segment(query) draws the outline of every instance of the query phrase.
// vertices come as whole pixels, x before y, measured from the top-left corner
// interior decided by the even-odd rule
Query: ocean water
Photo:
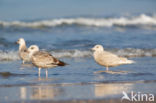
[[[121,96],[123,90],[130,92],[130,90],[139,90],[138,86],[142,86],[141,92],[151,92],[156,94],[155,89],[156,91],[155,85],[156,79],[156,4],[156,0],[116,0],[119,2],[113,1],[101,0],[97,1],[81,0],[77,1],[73,0],[65,1],[49,0],[45,1],[41,0],[36,1],[6,0],[1,0],[0,3],[0,100],[4,101],[31,100],[41,99],[42,100],[56,100],[77,99],[110,98],[116,95]],[[33,44],[35,44],[39,46],[41,50],[45,50],[51,53],[52,55],[69,64],[64,67],[59,67],[48,70],[49,74],[48,80],[45,77],[45,70],[43,69],[41,73],[41,78],[38,78],[38,69],[30,64],[22,65],[18,55],[18,45],[14,43],[21,37],[25,39],[28,47]],[[104,46],[105,50],[130,59],[137,62],[134,64],[121,66],[110,68],[110,70],[119,71],[127,71],[127,73],[115,74],[102,73],[96,74],[95,71],[105,70],[105,68],[96,64],[92,56],[91,48],[96,44],[100,44]],[[13,90],[17,90],[17,95],[12,97],[8,94],[16,92]],[[108,93],[104,94],[104,92],[99,92],[100,90],[105,91],[105,88],[108,88]],[[114,85],[115,92],[111,91]],[[84,93],[78,92],[85,89]],[[58,94],[51,94],[55,91]],[[36,95],[40,95],[38,92],[41,93],[41,97]],[[117,90],[120,86],[121,90]],[[5,94],[1,93],[5,91]],[[19,99],[19,95],[22,97]],[[28,96],[32,94],[32,97]]]

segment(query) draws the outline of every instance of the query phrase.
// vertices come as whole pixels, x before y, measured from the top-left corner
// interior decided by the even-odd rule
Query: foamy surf
[[[127,57],[155,57],[156,55],[156,49],[137,49],[131,48],[128,48],[124,49],[111,49],[107,50],[120,56]],[[80,50],[76,49],[74,50],[53,50],[49,52],[55,57],[58,58],[83,58],[92,57],[92,52],[89,50]],[[13,50],[11,51],[0,51],[0,61],[13,61],[20,60],[19,56],[18,55],[18,51],[13,51]]]
[[[3,27],[14,27],[19,28],[23,27],[30,28],[36,28],[41,29],[39,28],[54,27],[60,26],[77,25],[83,26],[100,27],[111,27],[116,26],[114,27],[119,27],[124,26],[122,27],[131,26],[139,27],[152,28],[156,28],[156,16],[149,16],[145,14],[141,14],[141,15],[133,17],[122,17],[116,18],[112,17],[108,18],[86,18],[82,17],[74,18],[64,18],[48,20],[35,21],[31,22],[17,21],[10,21],[12,22],[6,21],[0,21],[0,26]]]
[[[18,55],[18,51],[2,51],[1,49],[0,54],[0,61],[12,61],[19,60],[20,59]]]

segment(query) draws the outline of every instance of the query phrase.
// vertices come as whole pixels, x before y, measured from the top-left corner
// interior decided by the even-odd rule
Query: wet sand
[[[121,100],[119,99],[108,99],[104,100],[106,99],[103,99],[99,100],[75,100],[61,101],[24,101],[24,103],[144,103],[146,102],[139,101],[141,102],[136,101],[138,102],[125,101],[121,102]],[[21,101],[17,102],[13,102],[16,103],[21,103]],[[155,102],[151,102],[149,103],[153,103]]]
[[[0,101],[3,103],[121,103],[121,99],[123,96],[122,92],[124,91],[125,92],[129,95],[130,95],[131,91],[143,93],[151,93],[155,95],[156,93],[156,82],[154,81],[148,81],[144,82],[140,81],[141,82],[134,82],[108,83],[85,83],[73,84],[75,83],[69,84],[52,84],[44,85],[46,84],[22,85],[10,85],[0,86],[0,93],[1,91],[0,97]],[[129,103],[131,102],[127,100],[123,100],[123,103]]]

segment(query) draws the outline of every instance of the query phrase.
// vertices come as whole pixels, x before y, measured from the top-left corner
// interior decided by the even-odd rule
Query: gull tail
[[[58,61],[60,62],[56,65],[60,66],[64,66],[67,65],[67,64],[61,61]]]
[[[127,60],[129,59],[121,57],[120,56],[121,64],[129,64],[136,63],[136,62],[132,60]]]
[[[131,64],[136,63],[135,61],[131,60],[127,60],[126,62],[127,64]]]

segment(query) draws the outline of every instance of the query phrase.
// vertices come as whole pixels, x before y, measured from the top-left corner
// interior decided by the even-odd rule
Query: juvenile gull
[[[109,67],[113,67],[125,64],[131,64],[135,62],[131,60],[126,59],[128,58],[120,57],[118,56],[109,52],[105,51],[102,45],[96,45],[91,49],[94,51],[93,56],[96,62],[101,65],[106,67],[107,72],[109,69]]]
[[[19,44],[19,55],[22,60],[23,65],[25,62],[30,62],[30,60],[28,50],[26,46],[25,40],[22,38],[21,38],[15,43]]]
[[[37,67],[38,67],[38,74],[40,78],[40,72],[41,68],[46,68],[46,73],[46,77],[48,77],[48,69],[47,71],[48,68],[52,68],[58,66],[64,66],[67,64],[59,60],[54,57],[49,53],[44,51],[39,51],[39,47],[37,45],[33,45],[28,48],[29,54],[30,59],[31,57],[32,63],[33,65]]]

